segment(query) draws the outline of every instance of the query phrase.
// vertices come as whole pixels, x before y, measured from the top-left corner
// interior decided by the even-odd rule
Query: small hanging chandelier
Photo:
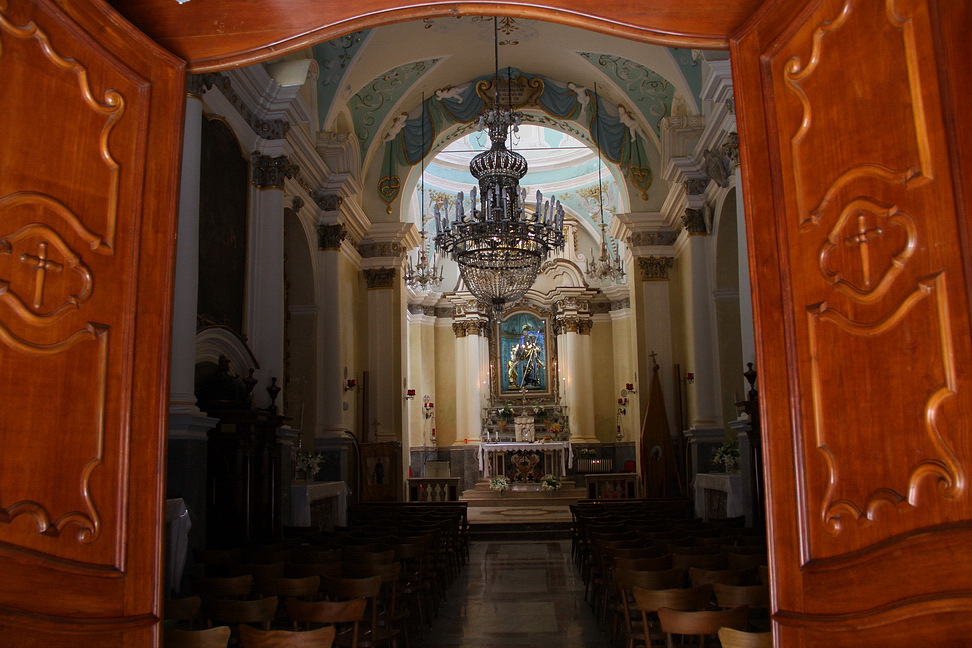
[[[424,209],[425,205],[425,164],[423,155],[422,159],[421,176],[420,233],[421,241],[416,264],[413,266],[410,259],[406,259],[405,278],[406,284],[415,290],[429,291],[437,289],[443,278],[442,270],[438,265],[437,260],[434,253],[430,261],[428,247],[426,238]],[[425,97],[423,92],[422,97],[423,112],[422,117],[422,142],[424,147],[425,139]]]
[[[559,202],[544,201],[541,192],[537,191],[534,214],[527,211],[526,190],[519,187],[519,180],[526,174],[528,166],[523,156],[506,148],[506,140],[511,130],[517,133],[522,114],[500,104],[498,61],[498,33],[494,17],[494,46],[496,53],[496,71],[494,79],[494,104],[484,110],[479,119],[480,130],[487,129],[492,145],[490,149],[474,157],[468,167],[479,184],[479,205],[475,186],[469,191],[470,211],[466,214],[463,191],[458,193],[453,218],[435,207],[437,248],[450,255],[458,264],[461,278],[467,289],[481,301],[491,304],[495,311],[502,311],[505,305],[522,297],[535,281],[542,263],[552,251],[562,248],[564,244],[563,224],[564,210]]]
[[[612,254],[608,248],[604,210],[604,187],[601,176],[601,167],[602,163],[600,129],[600,114],[596,114],[595,118],[596,134],[596,143],[598,155],[598,187],[597,192],[599,208],[599,225],[601,232],[601,239],[600,256],[595,262],[593,258],[593,250],[587,264],[586,273],[589,279],[600,282],[611,281],[618,283],[623,281],[625,275],[616,243]],[[594,87],[595,97],[597,94],[597,87],[595,83]]]

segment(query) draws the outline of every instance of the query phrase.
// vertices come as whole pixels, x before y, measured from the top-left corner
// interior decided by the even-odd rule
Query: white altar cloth
[[[491,455],[520,450],[530,450],[540,452],[556,452],[559,456],[560,472],[559,477],[566,476],[568,466],[572,465],[573,459],[572,449],[569,441],[562,442],[532,442],[481,443],[479,450],[479,468],[484,477],[488,479],[492,476],[491,471],[492,462],[490,460]]]
[[[305,485],[291,485],[291,524],[295,526],[311,526],[311,502],[332,497],[334,502],[333,509],[335,524],[342,526],[347,526],[347,497],[350,492],[345,482],[341,481],[317,482]]]
[[[741,473],[736,473],[698,473],[693,481],[695,497],[695,509],[697,517],[706,518],[704,494],[706,489],[727,492],[726,517],[737,517],[743,515],[742,488],[742,482]]]

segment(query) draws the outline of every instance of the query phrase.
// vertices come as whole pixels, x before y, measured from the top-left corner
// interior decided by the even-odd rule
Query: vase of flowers
[[[316,453],[308,452],[297,452],[295,456],[295,475],[304,474],[303,480],[312,481],[317,472],[320,470],[320,465],[323,461],[323,456],[320,452]]]
[[[734,438],[725,441],[716,451],[712,459],[713,464],[722,464],[725,471],[728,472],[732,471],[739,464],[739,447],[738,438]]]
[[[538,421],[542,421],[546,418],[547,414],[547,410],[542,405],[538,405],[533,407],[534,416]]]
[[[514,412],[510,405],[506,403],[500,412],[501,418],[507,421],[512,420],[514,416]]]
[[[561,481],[558,478],[551,474],[546,474],[541,478],[540,483],[542,489],[552,493],[554,491],[558,490],[562,485]]]
[[[501,495],[510,488],[511,484],[510,480],[505,476],[499,475],[501,476],[495,476],[490,479],[489,485],[490,489],[499,492]]]

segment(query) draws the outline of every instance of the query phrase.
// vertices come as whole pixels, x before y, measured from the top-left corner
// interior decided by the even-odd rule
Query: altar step
[[[502,492],[491,490],[487,481],[479,481],[475,488],[463,491],[459,501],[467,501],[469,507],[503,507],[507,508],[524,507],[565,507],[576,504],[578,500],[587,498],[586,489],[565,485],[555,491],[546,491],[536,484],[517,484],[507,491]]]

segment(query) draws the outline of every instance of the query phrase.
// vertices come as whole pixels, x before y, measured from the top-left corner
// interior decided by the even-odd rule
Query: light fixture
[[[421,198],[420,213],[420,233],[421,241],[415,266],[413,266],[410,259],[406,259],[405,278],[406,284],[416,290],[431,291],[437,289],[443,278],[442,268],[437,267],[437,260],[434,253],[430,261],[426,238],[424,209],[425,205],[425,155],[423,154],[421,162],[421,185],[420,194]],[[424,92],[422,98],[422,145],[424,149],[425,143],[426,106]]]
[[[534,214],[526,210],[526,190],[519,187],[519,180],[526,174],[528,166],[523,156],[506,148],[506,140],[511,130],[516,133],[523,115],[513,110],[511,93],[509,106],[501,106],[498,58],[498,29],[494,17],[495,74],[493,84],[493,106],[485,108],[479,119],[480,130],[487,129],[492,143],[490,150],[477,155],[470,161],[469,170],[479,183],[479,206],[475,187],[470,192],[470,211],[466,214],[463,193],[459,192],[452,221],[447,213],[441,214],[436,204],[436,246],[457,262],[464,286],[481,301],[491,304],[496,312],[502,311],[505,305],[522,297],[535,281],[541,265],[551,251],[562,248],[564,244],[563,224],[564,210],[559,202],[544,202],[541,192],[537,192]]]
[[[586,274],[591,280],[603,282],[608,281],[619,283],[623,281],[625,275],[616,246],[613,255],[609,252],[606,231],[606,224],[604,214],[604,187],[601,174],[602,157],[601,150],[601,118],[598,106],[599,102],[595,101],[595,121],[596,133],[595,137],[598,156],[598,185],[597,192],[599,208],[599,225],[601,232],[601,245],[599,258],[594,262],[593,257],[593,250],[587,264]],[[595,82],[594,87],[595,98],[597,95],[597,86]]]
[[[348,379],[344,388],[345,391],[353,391],[356,387],[356,380],[354,379]]]
[[[415,398],[416,394],[416,390],[414,389],[407,389],[405,397],[405,400],[411,400]]]

